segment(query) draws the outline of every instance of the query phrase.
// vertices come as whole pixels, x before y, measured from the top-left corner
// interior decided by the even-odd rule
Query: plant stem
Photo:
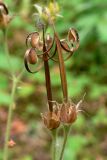
[[[51,81],[50,75],[50,71],[49,66],[47,53],[43,55],[44,64],[45,72],[45,80],[46,84],[47,96],[49,107],[49,111],[52,112],[53,110],[52,97]],[[43,44],[44,42],[43,48],[44,53],[46,51],[45,40],[44,31],[44,27],[43,29]]]
[[[57,131],[55,128],[52,132],[52,139],[53,137],[52,146],[52,160],[56,160],[56,143]]]
[[[7,37],[7,29],[5,29],[3,30],[4,36],[4,51],[6,55],[7,60],[10,70],[9,71],[12,76],[14,75],[13,69],[10,58],[8,46]]]
[[[59,63],[60,74],[62,87],[64,101],[67,102],[68,100],[68,94],[67,85],[66,72],[63,58],[61,46],[59,38],[56,32],[55,33],[55,40],[56,42],[58,55]]]
[[[59,160],[62,160],[63,158],[65,147],[67,142],[68,134],[69,136],[70,126],[64,126],[64,138],[63,145],[61,151],[60,157]]]
[[[8,47],[7,38],[7,29],[5,29],[3,30],[4,36],[4,49],[6,56],[8,64],[10,69],[10,73],[12,77],[12,87],[11,94],[10,98],[11,96],[11,100],[10,102],[8,114],[7,121],[6,129],[5,138],[4,149],[3,160],[8,160],[8,144],[10,136],[11,125],[13,112],[14,103],[15,95],[16,90],[18,82],[19,82],[23,74],[24,69],[23,71],[22,69],[22,72],[16,77],[14,72],[13,71],[12,67],[13,68],[11,63],[10,58]]]
[[[8,144],[10,136],[11,123],[12,119],[13,109],[14,103],[15,93],[17,85],[17,81],[14,77],[13,80],[13,82],[11,96],[11,102],[10,102],[8,115],[7,122],[6,133],[5,138],[4,151],[3,160],[7,160],[8,158]]]

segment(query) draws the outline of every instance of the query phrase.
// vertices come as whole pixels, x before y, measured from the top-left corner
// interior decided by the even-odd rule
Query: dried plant
[[[67,81],[66,71],[65,64],[64,62],[71,58],[71,57],[78,48],[79,46],[79,36],[77,30],[73,28],[68,29],[68,34],[66,38],[64,39],[60,39],[58,34],[55,28],[55,23],[57,15],[58,16],[62,17],[59,13],[59,8],[58,3],[54,2],[50,2],[48,6],[44,7],[42,7],[38,5],[34,5],[38,11],[38,14],[36,14],[36,18],[38,16],[36,23],[39,30],[40,31],[35,31],[29,34],[26,39],[26,45],[27,47],[24,58],[24,62],[26,70],[31,73],[35,73],[39,71],[43,66],[44,68],[45,76],[45,80],[47,95],[48,108],[46,112],[42,114],[41,114],[44,125],[51,131],[53,143],[53,150],[52,159],[55,160],[57,159],[62,160],[69,131],[70,131],[71,126],[76,120],[78,115],[79,109],[79,107],[82,102],[82,100],[81,100],[76,104],[69,100]],[[16,143],[11,139],[10,138],[10,133],[11,125],[13,110],[13,106],[15,99],[15,92],[19,81],[22,76],[23,70],[17,77],[16,75],[13,71],[12,69],[11,71],[11,75],[13,79],[13,84],[11,96],[11,102],[9,108],[8,118],[6,131],[4,151],[4,156],[3,160],[7,160],[8,158],[8,147],[13,147]],[[49,62],[52,61],[55,63],[58,63],[59,67],[61,83],[62,93],[63,97],[62,98],[62,103],[58,104],[57,100],[53,100],[53,96],[51,81],[50,71],[50,67]],[[0,27],[2,30],[4,34],[5,44],[5,52],[6,52],[9,65],[11,66],[8,49],[7,42],[7,28],[8,24],[12,18],[9,16],[9,12],[7,7],[6,6],[3,2],[0,2]],[[57,131],[60,125],[62,125],[64,129],[64,140],[61,151],[59,157],[56,157],[56,141]],[[46,32],[47,28],[47,27],[51,27],[53,34],[53,36],[49,33]],[[32,70],[32,65],[35,65],[35,70]]]
[[[67,140],[68,134],[72,124],[76,121],[78,112],[79,111],[79,107],[82,102],[82,100],[76,105],[70,101],[69,100],[67,83],[66,72],[64,61],[68,60],[78,48],[79,46],[79,37],[78,33],[75,28],[70,28],[68,32],[67,38],[63,39],[60,39],[58,34],[55,28],[53,15],[52,15],[50,10],[48,9],[50,8],[45,8],[44,10],[39,6],[35,5],[35,6],[38,10],[40,14],[40,18],[41,16],[43,20],[43,14],[45,17],[45,19],[48,15],[48,21],[53,31],[53,37],[48,33],[46,33],[46,29],[47,27],[41,19],[39,22],[39,30],[41,30],[42,34],[36,31],[33,32],[28,35],[26,39],[26,44],[28,49],[26,51],[24,59],[25,67],[29,73],[35,73],[39,71],[44,65],[45,73],[46,87],[47,93],[48,111],[44,114],[42,114],[42,118],[45,126],[51,131],[54,143],[53,158],[53,160],[57,159],[56,154],[56,136],[57,128],[62,124],[64,127],[64,131],[65,135],[64,136],[64,140],[61,152],[58,160],[62,160],[64,152],[65,146]],[[61,104],[60,104],[55,100],[53,100],[52,95],[52,89],[50,73],[49,61],[51,61],[51,60],[59,64],[60,77],[61,81],[62,92],[63,96],[63,100]],[[32,71],[30,64],[35,65],[35,69],[36,70]],[[52,5],[54,6],[56,3],[55,1]],[[63,52],[66,53],[63,57]]]

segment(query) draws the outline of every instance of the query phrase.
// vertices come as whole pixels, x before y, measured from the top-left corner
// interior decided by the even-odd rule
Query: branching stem
[[[8,158],[8,144],[10,136],[11,122],[12,121],[13,109],[14,105],[15,93],[17,85],[17,81],[14,77],[13,82],[11,96],[11,101],[9,107],[8,115],[7,122],[6,133],[5,138],[4,151],[4,155],[3,160],[7,160]]]
[[[8,114],[6,128],[5,136],[4,149],[3,160],[8,160],[8,144],[10,137],[11,124],[12,120],[13,110],[14,108],[15,96],[17,85],[21,78],[23,74],[24,70],[23,69],[21,73],[20,71],[20,74],[16,77],[14,72],[12,68],[13,68],[12,66],[10,57],[8,48],[7,37],[7,29],[6,29],[2,32],[4,32],[4,51],[6,55],[8,65],[10,69],[10,73],[12,78],[12,88],[10,97],[10,101]]]

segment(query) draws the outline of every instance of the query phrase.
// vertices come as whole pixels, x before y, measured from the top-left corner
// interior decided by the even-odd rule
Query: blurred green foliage
[[[80,46],[78,50],[66,64],[67,76],[69,92],[69,97],[77,101],[81,98],[86,91],[86,100],[89,105],[88,106],[89,116],[79,115],[78,121],[75,123],[71,132],[72,134],[68,141],[67,148],[65,154],[65,159],[70,160],[82,159],[83,160],[94,160],[100,157],[101,159],[106,160],[107,153],[101,151],[99,144],[102,144],[102,140],[105,136],[106,132],[105,130],[107,125],[107,70],[107,53],[106,55],[107,47],[107,0],[93,0],[88,1],[84,0],[72,0],[68,1],[64,0],[58,0],[61,12],[62,18],[57,19],[55,26],[61,38],[65,37],[69,28],[73,27],[77,29],[80,36]],[[5,1],[9,7],[10,13],[14,18],[11,23],[8,30],[8,42],[9,48],[11,55],[11,59],[12,65],[16,74],[19,73],[24,66],[23,63],[23,59],[26,48],[25,41],[27,34],[35,30],[35,20],[32,14],[36,11],[33,6],[34,3],[40,4],[42,5],[50,1],[45,1],[24,0],[20,1],[16,0],[5,0]],[[35,120],[44,109],[46,106],[46,95],[44,77],[44,72],[42,69],[40,72],[34,75],[30,74],[25,71],[23,78],[19,85],[17,89],[16,104],[19,107],[16,107],[17,115],[28,121]],[[5,54],[3,50],[3,35],[0,31],[0,97],[0,108],[6,108],[10,102],[11,80],[9,73],[10,68],[8,66]],[[58,65],[51,63],[50,65],[52,70],[51,75],[54,95],[53,96],[55,100],[61,101],[62,96],[58,69]],[[32,160],[32,156],[29,155],[22,158],[24,160]],[[103,129],[99,131],[99,129],[102,125]],[[0,159],[2,156],[2,152],[0,152]],[[91,150],[95,154],[91,155]],[[98,103],[92,104],[97,101]],[[90,115],[92,112],[92,116]],[[28,117],[32,116],[32,118]],[[103,138],[100,136],[104,136]]]

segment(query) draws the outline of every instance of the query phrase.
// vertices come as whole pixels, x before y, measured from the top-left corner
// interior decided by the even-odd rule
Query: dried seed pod
[[[40,37],[39,38],[39,33],[38,32],[34,32],[33,34],[32,32],[31,39],[31,45],[33,48],[37,48]]]
[[[48,112],[44,114],[42,114],[42,117],[44,124],[47,128],[51,130],[54,129],[58,128],[60,124],[59,113],[57,112],[58,113],[52,112]]]
[[[27,58],[28,62],[31,64],[36,64],[38,61],[38,59],[35,49],[31,48],[32,49],[28,49],[26,52],[28,53]]]
[[[70,104],[71,103],[63,103],[60,109],[60,121],[67,124],[71,124],[76,121],[77,117],[77,111],[75,106]]]

